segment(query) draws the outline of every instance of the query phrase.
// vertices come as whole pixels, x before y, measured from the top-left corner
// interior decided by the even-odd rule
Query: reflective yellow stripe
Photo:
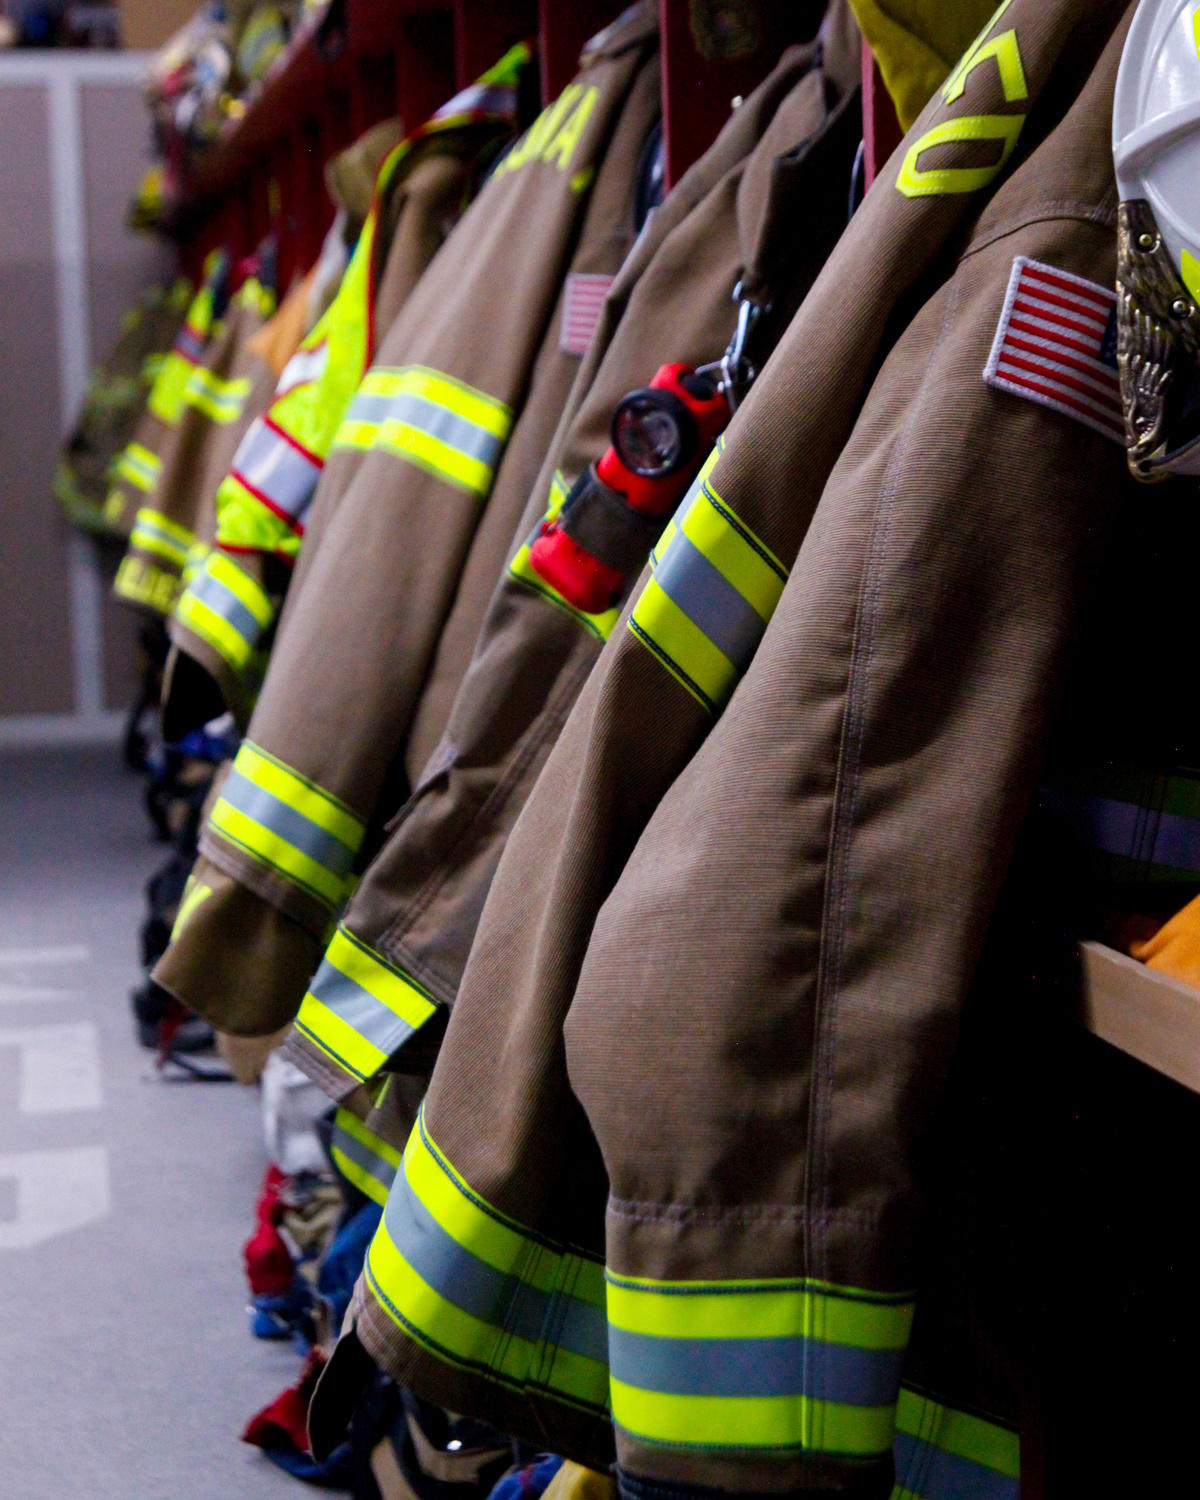
[[[338,906],[344,895],[344,881],[329,872],[325,867],[261,824],[239,811],[221,797],[213,808],[210,818],[211,825],[227,839],[254,857],[283,873],[296,884],[314,894],[331,906]]]
[[[398,370],[370,371],[362,380],[358,394],[390,396],[408,394],[428,400],[503,440],[507,438],[512,422],[511,410],[506,404],[459,380],[423,366],[413,366]]]
[[[116,475],[147,494],[154,488],[161,473],[162,463],[159,457],[139,443],[131,441],[123,451],[116,465]]]
[[[264,630],[273,621],[274,613],[269,597],[237,564],[224,555],[214,552],[208,562],[207,571],[219,581],[242,605]]]
[[[172,538],[185,549],[191,545],[194,540],[194,533],[186,526],[171,520],[160,512],[152,509],[143,509],[138,512],[135,522],[150,525]]]
[[[831,1342],[872,1350],[905,1349],[910,1335],[914,1305],[911,1296],[881,1299],[865,1291],[809,1280],[678,1282],[610,1275],[606,1278],[609,1324],[626,1331],[662,1337],[676,1337],[684,1330],[690,1338],[772,1338],[789,1329]]]
[[[198,881],[193,873],[188,878],[171,934],[172,943],[179,936],[199,906],[213,894],[211,886]]]
[[[523,1231],[470,1190],[426,1135],[422,1114],[409,1142],[367,1259],[366,1288],[389,1319],[442,1360],[516,1389],[537,1389],[559,1401],[603,1414],[608,1406],[602,1274],[599,1264]]]
[[[382,426],[375,446],[403,457],[435,476],[478,495],[486,495],[491,485],[493,470],[484,463],[466,456],[441,441],[405,424],[390,422]]]
[[[185,390],[185,400],[215,423],[226,424],[236,421],[240,417],[251,388],[250,379],[243,377],[231,380],[224,380],[201,368],[194,371]]]
[[[348,894],[351,866],[365,831],[364,823],[335,797],[250,742],[244,740],[210,817],[211,829],[332,908],[338,906]]]
[[[654,578],[647,581],[630,620],[630,628],[654,653],[671,674],[697,701],[710,710],[723,702],[735,683],[737,674],[733,665],[690,619],[662,590]]]
[[[421,366],[371,370],[364,378],[334,439],[337,447],[391,452],[448,483],[481,498],[488,495],[513,419],[508,405],[456,379]]]
[[[340,1107],[336,1114],[330,1154],[340,1171],[366,1196],[381,1206],[386,1204],[388,1192],[401,1161],[401,1152],[372,1131],[348,1109]]]
[[[207,604],[188,591],[180,599],[176,608],[177,618],[199,637],[209,643],[225,661],[239,673],[245,670],[257,653],[235,629]]]
[[[746,1455],[756,1449],[768,1452],[806,1452],[866,1459],[887,1452],[893,1439],[894,1406],[869,1408],[791,1397],[680,1397],[633,1388],[613,1377],[611,1387],[613,1419],[620,1428],[643,1443],[707,1450],[727,1448]]]
[[[746,544],[744,539],[712,504],[695,504],[683,517],[681,530],[748,601],[764,622],[768,622],[773,614],[783,590],[786,573],[784,565],[764,548],[760,551]],[[713,498],[720,504],[720,497],[714,494]]]
[[[300,550],[301,537],[287,521],[267,509],[234,474],[227,474],[221,482],[216,499],[218,516],[217,539],[220,545],[294,558]]]
[[[143,557],[126,554],[119,566],[114,585],[114,594],[128,602],[151,608],[164,615],[170,615],[179,593],[180,581],[178,574],[163,571]]]
[[[750,661],[782,593],[788,572],[780,561],[721,498],[710,477],[725,445],[720,441],[651,555],[652,574],[632,610],[628,628],[690,694],[711,713],[723,706]]]
[[[238,771],[256,784],[266,789],[322,829],[356,851],[365,832],[365,825],[344,803],[257,746],[246,740],[239,750],[235,764]]]
[[[302,1036],[314,1044],[345,1071],[351,1071],[361,1082],[370,1079],[386,1065],[389,1055],[377,1047],[310,991],[305,997],[295,1023]]]
[[[803,1451],[867,1457],[885,1452],[891,1444],[902,1360],[912,1326],[912,1296],[888,1296],[812,1280],[664,1281],[608,1273],[609,1352],[614,1418],[621,1427],[649,1444]]]
[[[911,1436],[944,1452],[984,1465],[1012,1479],[1020,1478],[1020,1439],[1016,1431],[960,1410],[946,1406],[910,1389],[901,1389],[896,1414],[897,1431]]]
[[[402,1152],[369,1129],[353,1112],[342,1108],[337,1111],[337,1126],[380,1156],[394,1168],[398,1168],[402,1160]]]
[[[160,513],[151,509],[143,508],[137,512],[130,540],[131,547],[157,556],[181,569],[186,560],[189,549],[195,536],[188,529],[170,521]]]

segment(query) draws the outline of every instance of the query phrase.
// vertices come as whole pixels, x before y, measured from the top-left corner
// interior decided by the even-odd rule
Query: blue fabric
[[[283,1295],[262,1294],[255,1297],[249,1309],[251,1330],[254,1337],[266,1340],[295,1339],[301,1352],[306,1352],[313,1341],[312,1296],[307,1284],[298,1277],[291,1289]]]
[[[504,1476],[492,1489],[488,1500],[539,1500],[562,1465],[563,1458],[553,1455],[542,1455],[535,1462]]]
[[[381,1206],[368,1201],[340,1228],[322,1258],[317,1277],[317,1291],[330,1304],[333,1326],[340,1329],[358,1278],[365,1264],[367,1250],[382,1216]]]
[[[291,1445],[261,1449],[268,1459],[294,1477],[320,1487],[348,1490],[354,1481],[354,1472],[351,1446],[344,1442],[323,1462],[319,1462],[310,1455],[301,1452]]]

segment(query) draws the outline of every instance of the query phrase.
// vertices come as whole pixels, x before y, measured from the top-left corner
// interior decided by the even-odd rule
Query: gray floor
[[[139,805],[140,783],[120,770],[113,750],[7,755],[0,759],[0,1496],[24,1500],[237,1500],[302,1495],[305,1489],[236,1440],[245,1419],[296,1377],[299,1362],[288,1347],[258,1343],[248,1336],[240,1253],[265,1160],[254,1093],[231,1085],[168,1085],[159,1080],[133,1036],[126,993],[137,976],[136,935],[144,881],[162,857]]]

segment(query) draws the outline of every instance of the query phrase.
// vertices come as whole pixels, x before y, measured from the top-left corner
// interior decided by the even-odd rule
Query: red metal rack
[[[521,37],[538,37],[543,98],[553,98],[572,77],[584,42],[621,12],[623,0],[345,0],[343,27],[326,39],[313,23],[299,33],[238,118],[230,121],[217,143],[198,160],[185,185],[174,226],[193,274],[209,249],[220,243],[237,256],[245,255],[272,228],[278,228],[280,285],[314,259],[333,214],[322,179],[325,163],[371,125],[396,113],[416,125]],[[821,0],[661,0],[664,118],[668,180],[675,180],[711,144],[735,98],[760,82],[786,45],[811,36],[821,16]]]

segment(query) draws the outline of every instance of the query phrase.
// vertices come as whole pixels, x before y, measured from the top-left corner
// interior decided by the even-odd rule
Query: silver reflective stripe
[[[175,344],[175,350],[188,360],[194,362],[199,360],[203,353],[206,341],[205,337],[196,333],[185,327],[177,337]]]
[[[229,775],[222,789],[222,797],[233,807],[277,835],[338,877],[345,878],[351,870],[355,851],[267,790],[251,781],[235,768]]]
[[[511,87],[500,85],[472,85],[462,90],[437,111],[432,119],[438,120],[469,113],[489,113],[505,115],[513,113],[516,107],[516,91]]]
[[[744,672],[754,654],[765,628],[764,622],[746,599],[702,553],[679,527],[674,534],[655,571],[656,582],[663,591],[740,671]]]
[[[331,1010],[348,1026],[385,1055],[390,1056],[417,1028],[384,1004],[350,977],[342,972],[326,959],[322,963],[311,983],[309,992]]]
[[[1043,797],[1047,805],[1071,830],[1074,836],[1082,842],[1105,853],[1182,870],[1200,871],[1200,820],[1139,805],[1094,795],[1075,795],[1043,787]]]
[[[249,487],[265,495],[270,502],[292,519],[298,521],[307,509],[321,472],[321,465],[308,457],[260,420],[248,430],[234,458],[233,473]]]
[[[397,1173],[398,1168],[347,1131],[344,1127],[338,1124],[333,1131],[332,1146],[360,1168],[387,1192],[391,1187]]]
[[[755,1338],[675,1338],[627,1331],[609,1324],[609,1358],[613,1377],[641,1389],[688,1396],[739,1397],[771,1397],[800,1396],[858,1406],[885,1406],[894,1402],[905,1352],[901,1349],[872,1350],[799,1337]]]
[[[608,1359],[608,1329],[605,1311],[563,1292],[551,1293],[536,1288],[478,1258],[454,1240],[421,1203],[402,1170],[397,1173],[383,1216],[388,1235],[409,1266],[446,1301],[509,1335],[536,1342],[544,1338],[558,1346],[602,1363]],[[553,1327],[548,1329],[547,1318],[553,1305]]]
[[[190,585],[190,594],[227,622],[246,642],[251,651],[256,647],[263,630],[249,609],[217,578],[210,572],[206,570],[199,573]]]
[[[362,394],[355,397],[347,416],[347,421],[381,425],[391,420],[415,428],[468,456],[494,469],[503,450],[504,440],[434,403],[409,392],[392,396]]]
[[[921,1441],[907,1433],[896,1431],[893,1452],[897,1485],[905,1496],[912,1496],[914,1500],[1020,1500],[1020,1480],[1001,1473],[982,1464]]]

